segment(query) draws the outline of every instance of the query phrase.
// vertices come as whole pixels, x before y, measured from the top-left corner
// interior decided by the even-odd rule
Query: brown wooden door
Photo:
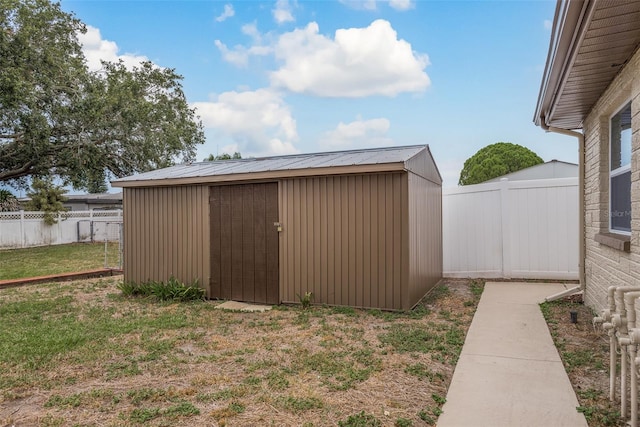
[[[278,232],[274,224],[278,219],[277,196],[277,183],[229,185],[210,187],[211,247],[211,273],[210,286],[212,298],[271,304],[279,304],[278,237]]]

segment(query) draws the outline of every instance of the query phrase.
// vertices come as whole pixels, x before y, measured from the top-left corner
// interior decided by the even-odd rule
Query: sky
[[[88,32],[79,38],[91,69],[99,69],[101,60],[121,60],[132,67],[141,60],[149,60],[162,67],[174,68],[185,79],[181,82],[187,99],[203,122],[207,142],[198,148],[197,159],[202,160],[210,154],[239,152],[245,157],[423,144],[428,144],[447,187],[456,186],[464,161],[485,145],[503,141],[527,146],[546,161],[554,159],[577,163],[577,143],[575,138],[545,132],[532,123],[548,49],[555,4],[552,0],[525,1],[333,0],[317,1],[291,0],[263,1],[140,1],[62,0],[62,9],[73,13],[87,25]]]

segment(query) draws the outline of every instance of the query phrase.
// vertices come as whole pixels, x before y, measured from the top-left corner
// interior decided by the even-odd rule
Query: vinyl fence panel
[[[511,181],[475,185],[443,190],[443,274],[447,277],[519,278],[530,279],[578,279],[578,217],[579,213],[578,198],[578,178],[561,178],[545,180]]]
[[[118,210],[111,211],[79,211],[63,212],[58,214],[56,223],[50,226],[44,223],[44,213],[23,211],[15,212],[0,212],[0,249],[53,245],[80,242],[85,242],[111,240],[117,240],[117,236],[114,237],[107,224],[113,222],[122,222],[122,211]]]

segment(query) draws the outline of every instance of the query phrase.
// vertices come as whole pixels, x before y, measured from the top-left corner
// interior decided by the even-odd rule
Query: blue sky
[[[183,85],[189,103],[196,108],[204,124],[207,143],[198,149],[198,161],[212,153],[240,151],[244,157],[398,145],[429,144],[447,186],[455,186],[464,161],[479,149],[494,142],[507,141],[527,146],[546,160],[557,159],[577,163],[577,144],[574,138],[546,133],[531,123],[548,48],[555,1],[411,1],[407,0],[323,1],[98,1],[62,0],[63,10],[75,13],[88,27],[88,33],[80,38],[91,67],[99,67],[99,58],[113,60],[120,58],[130,65],[147,58],[160,66],[174,68],[184,77]]]

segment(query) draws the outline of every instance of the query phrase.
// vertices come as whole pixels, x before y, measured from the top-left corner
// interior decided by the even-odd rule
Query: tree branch
[[[31,174],[33,170],[33,162],[29,161],[19,168],[10,170],[2,171],[0,173],[0,182],[23,177]]]

